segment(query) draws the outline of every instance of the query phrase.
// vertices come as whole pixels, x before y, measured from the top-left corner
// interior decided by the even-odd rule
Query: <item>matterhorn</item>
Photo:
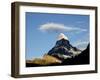
[[[69,58],[71,58],[80,54],[81,52],[82,51],[77,48],[71,45],[69,40],[67,36],[66,36],[62,33],[61,32],[58,36],[58,38],[55,45],[48,53],[48,55],[49,55],[59,58],[61,60]]]

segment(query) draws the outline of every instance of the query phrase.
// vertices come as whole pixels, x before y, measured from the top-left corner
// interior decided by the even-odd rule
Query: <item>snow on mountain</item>
[[[66,36],[62,33],[60,33],[59,37],[58,35],[58,40],[59,40],[63,39],[68,40],[68,37]]]

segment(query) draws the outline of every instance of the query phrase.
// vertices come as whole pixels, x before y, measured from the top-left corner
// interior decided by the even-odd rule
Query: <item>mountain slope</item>
[[[41,58],[36,58],[32,60],[27,60],[26,65],[28,67],[35,66],[33,67],[38,66],[42,66],[54,64],[59,64],[63,62],[58,59],[52,56],[48,55],[45,55]]]
[[[81,53],[81,50],[77,49],[77,48],[72,46],[69,41],[67,37],[63,34],[60,34],[60,38],[59,39],[56,43],[54,47],[48,52],[48,56],[49,55],[59,58],[60,60],[70,58],[73,56],[75,56]]]

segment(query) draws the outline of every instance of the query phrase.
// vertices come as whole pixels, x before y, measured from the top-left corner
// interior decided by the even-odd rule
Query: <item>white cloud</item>
[[[80,31],[78,32],[86,31],[88,30],[80,28],[75,27],[65,26],[64,24],[54,23],[45,23],[47,24],[40,25],[39,30],[43,31],[44,32],[65,32],[78,31],[76,32]]]
[[[82,50],[86,49],[86,48],[89,43],[88,41],[78,41],[73,44],[73,45]]]
[[[85,41],[83,42],[78,42],[75,44],[73,45],[78,46],[85,44],[88,44],[90,42],[86,41],[88,42]]]

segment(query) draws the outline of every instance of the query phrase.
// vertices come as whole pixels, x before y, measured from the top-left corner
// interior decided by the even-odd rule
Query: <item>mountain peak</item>
[[[58,41],[59,40],[63,39],[68,40],[68,37],[66,36],[62,33],[60,33],[58,37]]]

